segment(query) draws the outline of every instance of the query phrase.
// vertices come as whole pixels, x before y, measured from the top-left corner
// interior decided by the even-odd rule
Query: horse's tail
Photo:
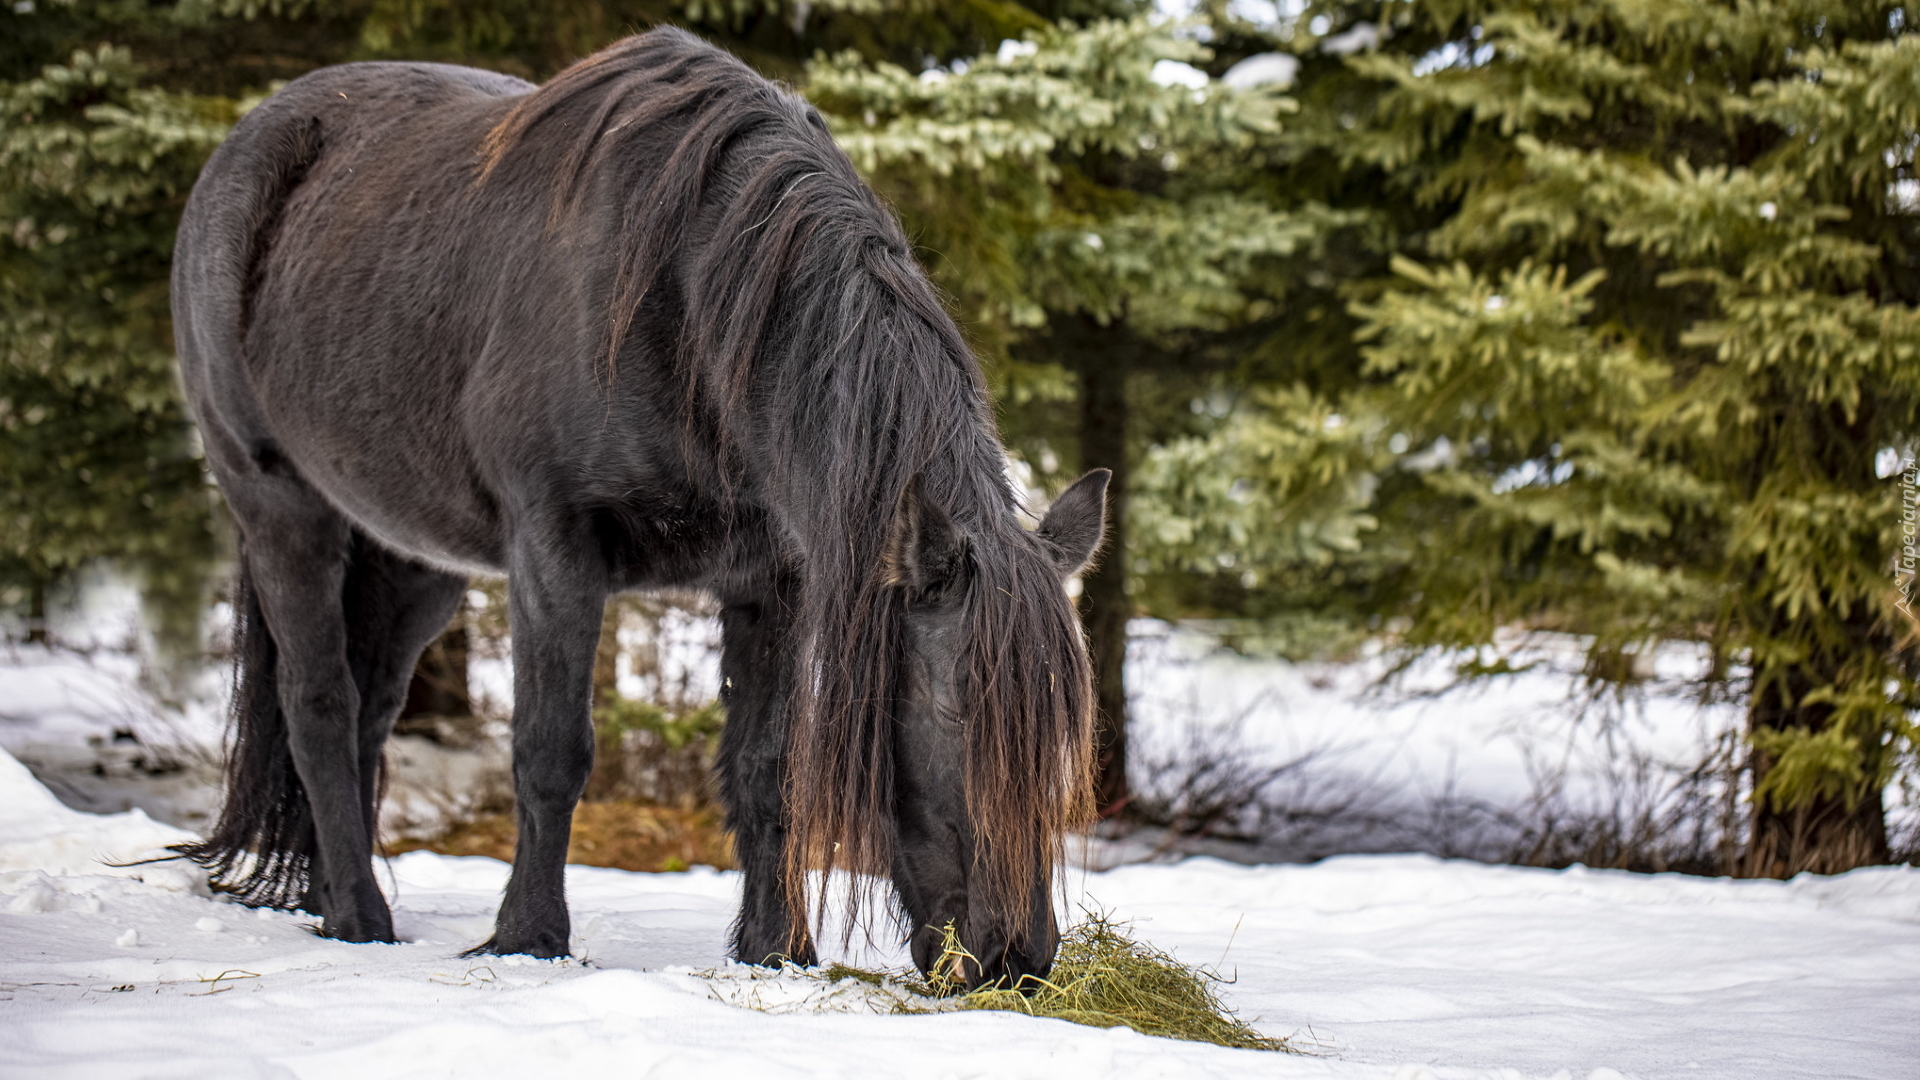
[[[286,204],[322,154],[322,139],[318,121],[277,100],[277,95],[249,113],[213,153],[193,187],[176,233],[171,281],[171,304],[176,350],[188,398],[200,427],[245,430],[258,424],[259,404],[252,399],[244,365],[256,294],[263,283],[265,261],[278,236]]]
[[[243,543],[234,600],[233,649],[232,743],[225,766],[226,797],[217,825],[204,841],[171,848],[209,870],[214,888],[231,893],[248,905],[289,909],[305,906],[310,872],[317,855],[317,838],[310,804],[295,767],[275,677],[277,649],[254,589]]]
[[[223,431],[253,428],[259,408],[248,392],[243,363],[254,298],[287,201],[321,154],[321,132],[312,114],[275,96],[247,115],[210,158],[190,196],[177,234],[173,263],[172,314],[182,378],[198,422],[212,440]],[[275,677],[277,649],[256,594],[243,539],[233,600],[233,691],[224,803],[218,821],[204,840],[170,849],[208,869],[214,887],[234,894],[246,904],[292,909],[303,906],[318,846],[311,808],[295,769]]]

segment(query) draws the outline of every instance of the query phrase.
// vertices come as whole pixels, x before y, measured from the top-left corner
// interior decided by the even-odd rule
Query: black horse
[[[717,771],[746,879],[732,946],[738,960],[814,962],[815,872],[890,873],[919,967],[935,966],[947,923],[978,962],[957,965],[966,984],[1047,972],[1057,940],[1050,895],[1060,836],[1088,811],[1091,699],[1087,651],[1061,581],[1084,566],[1101,540],[1106,472],[1094,472],[1065,492],[1035,532],[1022,529],[977,364],[886,211],[805,103],[685,32],[659,30],[612,45],[538,88],[501,74],[430,64],[350,64],[298,78],[245,117],[204,168],[176,243],[172,303],[184,382],[242,540],[237,608],[235,727],[223,816],[207,841],[181,849],[247,902],[318,912],[325,934],[350,941],[392,940],[392,920],[370,867],[382,750],[417,656],[459,605],[469,573],[508,576],[514,667],[513,753],[519,844],[493,937],[475,951],[564,956],[570,941],[562,873],[572,812],[591,766],[591,667],[605,597],[620,590],[683,584],[709,589],[722,603],[725,727]]]

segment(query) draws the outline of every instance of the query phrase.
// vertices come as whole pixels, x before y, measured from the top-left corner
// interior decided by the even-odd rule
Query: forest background
[[[1572,634],[1596,694],[1632,687],[1663,642],[1703,647],[1702,699],[1744,702],[1742,836],[1720,871],[1757,875],[1836,871],[1889,859],[1884,793],[1916,777],[1915,448],[1920,426],[1920,44],[1912,6],[1766,0],[1394,0],[1348,3],[1204,2],[1169,13],[1136,0],[558,0],[13,0],[0,13],[0,597],[31,638],[87,569],[106,564],[140,582],[158,640],[191,654],[229,541],[174,376],[166,284],[173,229],[199,166],[243,112],[280,82],[324,64],[367,59],[456,61],[543,79],[612,39],[669,21],[700,33],[810,97],[861,170],[897,208],[991,375],[1009,448],[1041,493],[1096,465],[1115,470],[1110,549],[1080,591],[1101,685],[1101,806],[1129,814],[1124,659],[1129,618],[1201,619],[1239,649],[1328,657],[1380,642],[1403,658],[1445,652],[1463,678],[1499,679],[1518,669],[1514,630]]]

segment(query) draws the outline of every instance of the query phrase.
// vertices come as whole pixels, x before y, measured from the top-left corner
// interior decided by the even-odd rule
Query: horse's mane
[[[1092,692],[1085,645],[1044,542],[1021,527],[977,362],[913,257],[896,221],[859,177],[814,110],[723,52],[680,30],[660,29],[621,42],[576,64],[518,103],[487,137],[481,170],[551,177],[552,221],[559,226],[607,182],[622,201],[605,361],[611,370],[632,353],[630,333],[669,342],[697,425],[713,432],[723,477],[766,509],[800,577],[798,664],[788,712],[788,889],[804,912],[810,869],[880,872],[892,864],[893,724],[904,632],[902,590],[887,583],[883,553],[896,505],[913,479],[971,538],[973,576],[961,691],[969,709],[966,791],[979,854],[974,870],[993,908],[1015,925],[1058,854],[1059,837],[1089,810]]]

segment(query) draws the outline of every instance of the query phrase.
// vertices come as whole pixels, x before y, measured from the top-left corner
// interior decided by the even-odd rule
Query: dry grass
[[[1014,1011],[1102,1028],[1125,1026],[1144,1034],[1239,1048],[1275,1051],[1293,1051],[1286,1040],[1263,1035],[1221,1002],[1214,989],[1221,977],[1207,969],[1188,966],[1165,952],[1127,936],[1127,926],[1115,924],[1102,914],[1093,914],[1063,935],[1055,962],[1047,980],[1024,977],[1025,986],[1010,989],[984,987],[960,997],[961,1008]]]
[[[580,803],[574,816],[567,861],[571,863],[646,872],[671,872],[702,864],[727,869],[736,866],[731,839],[722,828],[719,811],[711,807],[680,808],[625,800]],[[406,839],[387,846],[391,856],[418,849],[459,856],[481,855],[511,862],[517,833],[512,812],[482,815],[430,840]]]
[[[814,974],[828,985],[854,979],[886,995],[874,997],[898,1013],[918,1014],[964,1010],[1003,1010],[1104,1028],[1124,1026],[1144,1034],[1239,1048],[1296,1053],[1307,1052],[1283,1039],[1264,1035],[1220,1001],[1214,986],[1223,980],[1211,970],[1186,965],[1167,953],[1130,937],[1129,927],[1092,912],[1064,935],[1048,979],[1023,978],[1019,988],[983,987],[960,995],[951,979],[940,977],[969,957],[949,928],[943,955],[935,964],[936,977],[923,980],[910,973],[874,971],[832,963]]]

